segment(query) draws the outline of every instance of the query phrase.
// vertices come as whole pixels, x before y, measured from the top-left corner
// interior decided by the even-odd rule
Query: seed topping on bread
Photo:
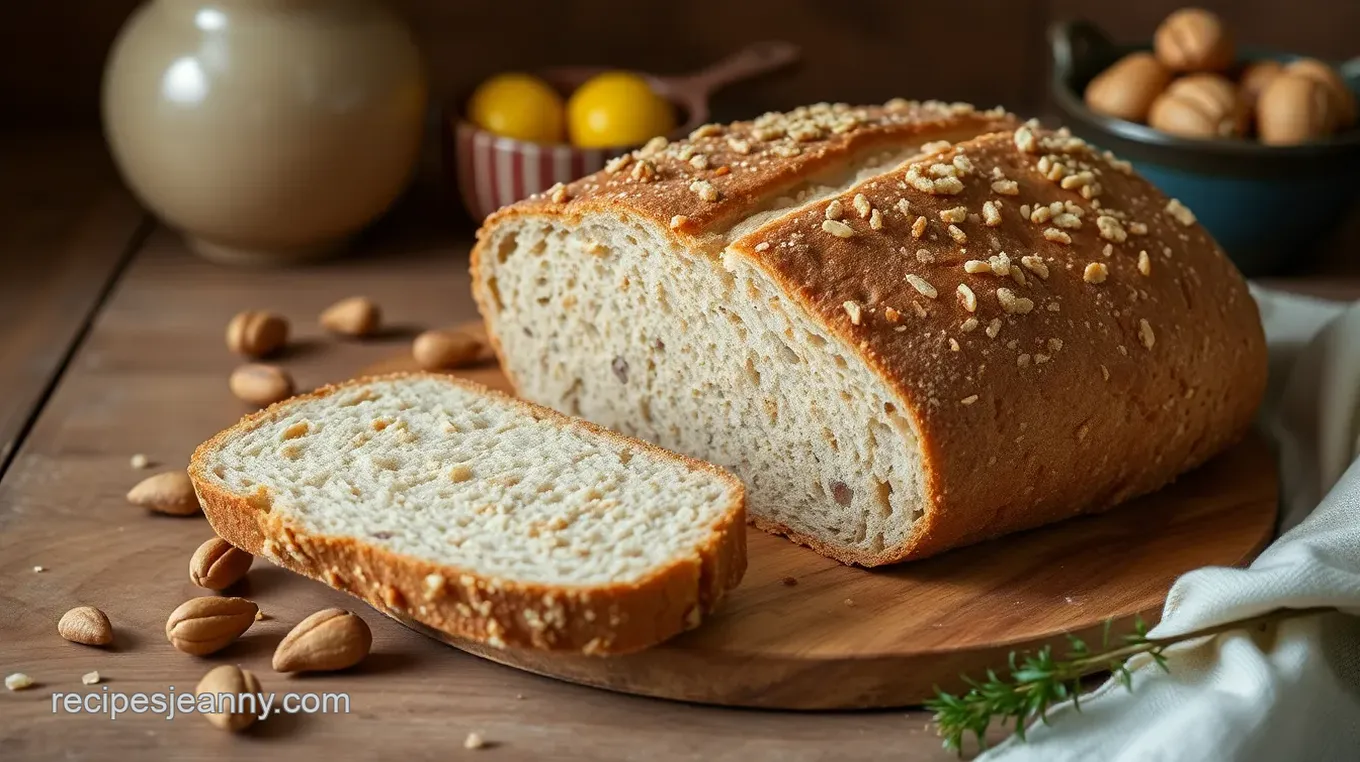
[[[1129,167],[1108,152],[1099,152],[1064,130],[1049,132],[1031,123],[1002,134],[961,141],[930,143],[898,173],[891,172],[860,184],[750,234],[766,246],[757,253],[775,265],[827,270],[827,275],[800,274],[797,278],[837,283],[837,262],[852,258],[849,249],[874,250],[890,235],[893,250],[912,251],[897,244],[906,233],[918,242],[914,255],[882,263],[885,287],[827,295],[860,340],[871,340],[886,355],[894,344],[924,345],[939,364],[958,369],[942,375],[963,379],[980,377],[997,349],[988,347],[1009,325],[1025,326],[1019,335],[1040,334],[1008,345],[1012,367],[1025,374],[1046,373],[1062,356],[1056,349],[1070,343],[1138,346],[1154,351],[1157,301],[1146,290],[1126,284],[1153,274],[1145,242],[1126,250],[1121,247],[1155,235],[1164,241],[1188,240],[1179,230],[1190,211],[1175,202],[1152,201],[1151,190],[1129,180]],[[1066,297],[1093,301],[1105,321],[1064,317],[1061,301]],[[858,222],[881,207],[895,210],[911,221],[908,231]],[[955,291],[954,316],[941,332],[929,302],[943,290]],[[822,234],[809,237],[796,230],[800,217]],[[1091,249],[1102,251],[1104,260],[1095,262],[1074,258]],[[1180,268],[1169,276],[1185,282],[1199,276]],[[892,270],[907,288],[887,287]],[[924,267],[907,273],[907,261]],[[1102,376],[1118,364],[1111,357]]]
[[[878,106],[854,107],[841,103],[821,103],[784,112],[770,112],[748,122],[702,125],[680,141],[657,137],[639,149],[612,158],[602,172],[563,186],[557,185],[532,199],[560,204],[594,198],[625,198],[638,185],[657,185],[674,211],[669,217],[681,220],[672,229],[695,232],[724,213],[728,204],[740,203],[759,182],[762,174],[776,173],[790,178],[847,151],[888,141],[889,137],[962,120],[979,126],[1015,124],[1013,118],[1000,108],[980,112],[969,104],[897,100]],[[960,175],[969,173],[968,157],[951,156],[939,167],[928,165],[920,170],[933,187],[944,193],[958,192]],[[857,202],[852,196],[844,202],[874,230],[884,230],[885,220],[868,198]],[[949,141],[937,141],[929,146],[941,151],[950,147]],[[881,206],[905,212],[895,198]]]
[[[602,417],[717,457],[729,454],[691,437],[683,416],[642,399],[643,377],[689,378],[689,372],[635,365],[626,381],[608,373],[618,348],[590,355],[605,363],[564,359],[589,382],[575,385],[536,382],[529,357],[559,350],[537,335],[530,258],[542,229],[566,238],[560,258],[568,264],[586,241],[602,240],[593,225],[642,228],[644,263],[630,244],[602,244],[598,268],[610,275],[669,263],[662,251],[686,252],[707,283],[700,305],[717,283],[727,290],[718,301],[731,344],[756,354],[735,377],[759,385],[771,377],[748,335],[756,308],[788,316],[794,329],[772,362],[832,354],[885,383],[872,411],[884,410],[884,436],[901,430],[964,453],[963,459],[931,460],[942,475],[938,501],[954,505],[973,489],[963,474],[998,463],[965,432],[990,431],[986,447],[1014,447],[1000,470],[1037,490],[1032,505],[1045,509],[1059,485],[1043,458],[1084,438],[1114,452],[1125,445],[1119,418],[1188,422],[1164,450],[1176,458],[1206,450],[1217,421],[1204,399],[1236,404],[1208,366],[1244,368],[1260,351],[1242,281],[1187,209],[1165,198],[1121,161],[1069,134],[963,107],[902,102],[862,109],[824,104],[723,127],[707,126],[680,142],[658,141],[642,149],[620,170],[575,182],[565,208],[534,200],[497,214],[480,246],[481,300],[490,319],[501,319],[510,362],[520,362],[521,381],[543,399],[595,410]],[[1029,497],[982,495],[990,520],[1024,514]],[[1112,490],[1144,489],[1138,475],[1104,463],[1091,470]],[[1192,405],[1182,402],[1177,383],[1218,390]],[[848,502],[858,510],[875,485],[863,474]],[[622,315],[647,301],[634,291],[613,301]],[[776,432],[787,426],[775,410],[753,406],[753,421],[765,415]],[[904,481],[880,484],[896,512]],[[643,159],[656,165],[649,183],[631,175]],[[1072,404],[1053,410],[1052,395],[1072,391]],[[867,507],[865,528],[872,540],[877,506]],[[658,297],[651,306],[676,308],[676,300]],[[819,483],[832,496],[836,473]],[[1026,411],[1050,409],[1041,422]],[[521,278],[517,296],[505,278]],[[612,281],[591,288],[610,295]]]
[[[919,293],[927,298],[934,299],[938,296],[938,292],[929,282],[917,275],[909,273],[905,277],[908,283]]]
[[[1197,221],[1195,215],[1177,199],[1172,198],[1166,205],[1165,211],[1183,226],[1190,227]]]

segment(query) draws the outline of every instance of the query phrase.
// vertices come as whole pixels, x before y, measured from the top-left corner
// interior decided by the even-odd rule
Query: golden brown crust
[[[846,163],[852,157],[881,148],[898,148],[915,143],[968,136],[1016,126],[1016,118],[999,109],[978,111],[968,104],[922,103],[902,101],[879,106],[852,108],[844,104],[808,106],[785,114],[771,113],[752,121],[701,127],[686,140],[668,143],[662,140],[613,162],[610,168],[581,179],[556,192],[548,191],[502,209],[488,218],[481,230],[486,231],[504,219],[527,214],[574,214],[621,209],[651,219],[683,236],[702,236],[749,214],[752,208],[823,171]]]
[[[557,216],[579,219],[588,214],[628,212],[651,220],[688,245],[713,242],[714,233],[799,184],[877,150],[899,150],[936,141],[961,139],[992,131],[1014,129],[1020,121],[1000,108],[980,112],[969,104],[895,99],[881,106],[850,107],[844,104],[819,104],[782,114],[770,112],[752,121],[703,126],[684,141],[657,140],[630,154],[626,164],[596,173],[500,209],[484,221],[470,256],[474,299],[482,315],[494,314],[492,295],[486,293],[478,273],[488,253],[486,233],[501,224],[524,217]],[[513,389],[519,390],[519,382],[508,369],[499,337],[490,332],[490,344]],[[714,201],[707,201],[690,187],[702,179],[718,193]],[[648,162],[653,174],[636,172],[640,159]],[[695,156],[703,156],[703,170],[695,166]]]
[[[1003,130],[935,150],[912,170],[890,169],[833,199],[797,208],[730,243],[727,250],[756,264],[882,378],[918,435],[925,472],[923,515],[906,543],[871,554],[832,546],[759,517],[753,522],[841,561],[871,566],[909,559],[1111,506],[1159,487],[1221,450],[1244,433],[1265,391],[1265,342],[1256,308],[1239,273],[1194,218],[1118,161],[1069,136],[1016,125],[1006,115],[992,115]],[[696,206],[682,180],[664,188],[596,174],[565,190],[561,202],[541,198],[506,208],[489,219],[472,254],[473,282],[479,285],[487,233],[498,224],[524,216],[632,215],[657,222],[684,246],[759,207],[787,177],[763,168],[708,207]],[[797,164],[801,176],[850,159],[851,147],[829,145],[816,170]],[[948,117],[927,127],[919,112],[896,132],[952,129]],[[965,271],[965,263],[992,259],[1004,274]],[[473,288],[483,315],[493,314],[491,296]]]
[[[871,555],[818,547],[841,561],[873,566],[916,557],[1114,505],[1157,488],[1221,450],[1244,433],[1265,390],[1265,344],[1257,310],[1240,275],[1202,227],[1123,164],[1068,136],[1027,129],[962,142],[924,160],[915,175],[930,180],[932,165],[953,167],[960,181],[955,194],[918,191],[903,172],[890,173],[767,225],[734,243],[730,250],[749,256],[860,356],[897,394],[917,430],[927,474],[925,514],[906,544]],[[968,260],[986,261],[1004,251],[1019,277],[965,271]],[[838,199],[853,234],[845,239],[823,230],[826,208]],[[1036,222],[1020,213],[1056,202],[1082,217]],[[883,222],[877,231],[853,209],[860,193]],[[961,283],[970,289],[977,306],[970,313],[957,290]],[[910,232],[918,217],[926,219],[919,239]],[[999,221],[982,207],[989,201],[998,209]],[[997,293],[1007,288],[1009,307]],[[786,527],[765,527],[792,536]]]
[[[745,570],[745,492],[739,481],[722,469],[504,395],[471,382],[438,374],[398,374],[381,378],[420,377],[438,379],[511,402],[530,416],[671,460],[684,467],[713,473],[733,488],[734,501],[694,557],[681,557],[634,583],[593,586],[570,586],[520,582],[481,576],[472,571],[397,554],[352,537],[310,535],[270,511],[267,491],[245,496],[221,487],[206,471],[208,459],[227,439],[274,419],[295,402],[320,398],[376,379],[368,378],[325,387],[251,414],[198,447],[188,469],[206,516],[218,535],[235,546],[358,597],[382,611],[446,633],[492,645],[601,654],[626,653],[648,647],[696,626],[740,580]]]

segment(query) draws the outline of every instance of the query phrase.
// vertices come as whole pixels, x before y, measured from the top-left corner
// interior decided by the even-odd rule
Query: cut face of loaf
[[[915,429],[886,385],[829,331],[815,323],[770,277],[741,259],[719,260],[674,247],[643,223],[524,226],[515,243],[543,251],[533,259],[550,267],[553,284],[540,283],[531,272],[506,271],[498,279],[503,299],[516,306],[513,319],[503,313],[497,334],[519,393],[526,398],[733,469],[747,486],[759,519],[835,547],[872,554],[905,544],[924,507],[925,479]],[[581,238],[607,248],[606,260],[582,254]]]
[[[473,289],[504,367],[521,396],[731,469],[747,484],[752,521],[844,562],[873,565],[895,562],[1110,506],[1160,486],[1228,445],[1244,431],[1265,388],[1264,342],[1257,313],[1240,276],[1186,208],[1161,196],[1123,163],[1068,136],[1019,125],[1010,115],[939,104],[891,104],[882,108],[814,107],[724,127],[709,125],[679,143],[656,142],[596,175],[500,211],[485,223],[473,253]]]
[[[651,645],[696,625],[745,571],[743,488],[729,473],[468,383],[429,374],[353,382],[289,400],[247,418],[197,450],[189,470],[206,514],[218,534],[232,544],[367,600],[378,608],[447,633],[491,644],[598,653],[628,652]]]

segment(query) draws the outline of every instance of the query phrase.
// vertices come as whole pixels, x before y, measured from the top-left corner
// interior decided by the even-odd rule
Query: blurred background
[[[984,107],[1000,104],[1023,115],[1060,121],[1049,88],[1051,57],[1045,31],[1054,20],[1082,18],[1093,22],[1117,42],[1146,43],[1161,20],[1183,4],[1170,0],[1101,3],[1094,0],[950,0],[927,2],[896,0],[690,0],[686,2],[641,2],[625,0],[500,1],[390,0],[385,4],[404,20],[414,34],[426,62],[433,113],[414,192],[453,194],[440,168],[439,146],[445,127],[433,116],[442,105],[459,104],[478,83],[499,72],[581,63],[671,75],[696,70],[756,40],[786,40],[801,48],[801,61],[792,68],[721,90],[710,101],[714,121],[727,121],[823,100],[878,104],[894,96],[968,101]],[[141,0],[26,1],[7,3],[0,15],[0,124],[6,132],[98,129],[101,74],[114,38]],[[1351,0],[1216,0],[1199,4],[1219,14],[1243,48],[1259,47],[1341,61],[1360,53],[1360,4]],[[1289,265],[1289,272],[1360,272],[1360,216],[1353,208],[1308,258]],[[452,223],[468,229],[472,223],[455,199],[446,205]]]
[[[387,5],[408,21],[428,61],[432,100],[466,93],[490,75],[510,69],[531,69],[564,64],[592,64],[660,73],[681,73],[702,67],[756,39],[784,39],[800,45],[804,59],[795,70],[719,92],[712,104],[715,119],[727,121],[823,100],[873,104],[897,96],[969,101],[981,106],[1002,104],[1019,113],[1042,114],[1047,106],[1048,50],[1044,31],[1052,19],[1087,18],[1123,42],[1145,41],[1163,18],[1186,3],[1169,0],[1110,2],[1098,0],[692,0],[681,2],[625,0],[388,0]],[[18,0],[0,10],[0,112],[5,124],[97,123],[100,75],[114,35],[141,0]],[[1360,3],[1349,0],[1218,0],[1196,4],[1217,12],[1236,33],[1239,43],[1301,52],[1337,61],[1360,53]]]

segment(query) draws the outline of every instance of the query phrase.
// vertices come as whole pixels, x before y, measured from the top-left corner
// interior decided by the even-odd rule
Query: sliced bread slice
[[[234,545],[365,600],[389,615],[496,647],[524,647],[601,654],[638,651],[696,626],[745,572],[744,487],[734,476],[719,468],[467,382],[432,373],[357,380],[298,396],[247,417],[197,448],[188,469],[205,513],[217,534]]]

